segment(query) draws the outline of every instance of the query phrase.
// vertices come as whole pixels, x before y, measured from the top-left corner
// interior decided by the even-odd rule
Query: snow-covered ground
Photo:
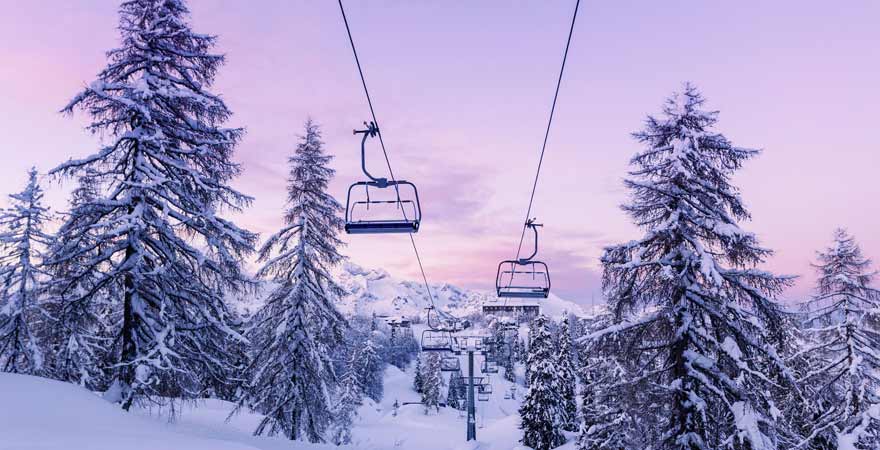
[[[0,450],[266,450],[291,449],[312,450],[336,448],[335,446],[295,443],[279,438],[251,436],[260,417],[253,413],[242,413],[225,421],[233,405],[217,400],[207,400],[181,407],[175,420],[169,421],[167,411],[145,410],[126,413],[93,393],[73,385],[35,377],[0,373]],[[517,399],[504,399],[511,386],[500,374],[489,374],[494,388],[490,401],[477,403],[478,441],[469,443],[465,441],[465,416],[457,410],[445,408],[427,415],[421,405],[403,403],[419,401],[419,395],[412,390],[412,373],[389,366],[385,374],[385,395],[380,405],[366,400],[353,431],[354,444],[348,448],[367,450],[402,449],[443,450],[508,450],[520,448],[519,418],[517,410],[525,389],[519,386],[516,393]],[[475,357],[475,375],[480,375],[481,357]],[[395,416],[393,404],[396,400],[402,405]],[[466,368],[466,358],[462,357],[462,366]]]
[[[242,415],[225,425],[224,420],[230,404],[210,400],[197,407],[185,409],[179,422],[169,423],[166,418],[141,412],[128,414],[91,392],[70,384],[29,376],[0,373],[0,449],[5,450],[185,450],[237,450],[290,448],[289,443],[280,440],[249,437],[249,429],[253,429],[257,420],[255,416]],[[302,446],[303,449],[333,448],[331,446]]]

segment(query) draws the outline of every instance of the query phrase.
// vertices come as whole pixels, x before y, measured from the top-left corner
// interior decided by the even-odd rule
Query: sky
[[[601,268],[598,262],[603,246],[638,238],[641,232],[618,207],[628,199],[622,184],[631,156],[641,148],[629,135],[641,128],[647,114],[658,114],[665,98],[687,81],[697,85],[720,116],[717,129],[739,146],[764,150],[733,177],[753,218],[743,226],[776,252],[762,268],[802,277],[783,297],[792,302],[812,292],[814,252],[828,245],[835,227],[844,226],[855,235],[867,255],[880,259],[880,151],[876,134],[880,102],[880,1],[600,2],[584,0],[581,5],[532,214],[543,224],[539,257],[550,265],[555,294],[585,304],[600,301]],[[498,261],[514,256],[528,202],[574,1],[348,0],[345,6],[395,174],[419,185],[424,221],[416,239],[429,280],[491,290]],[[229,125],[248,129],[235,155],[245,172],[233,185],[256,199],[252,207],[234,218],[242,225],[265,236],[280,228],[285,199],[286,163],[309,116],[320,124],[337,173],[330,190],[343,203],[348,185],[360,179],[359,139],[350,132],[370,117],[338,7],[332,0],[189,0],[196,32],[220,35],[218,50],[228,58],[212,89],[223,96],[234,113]],[[44,173],[68,158],[92,154],[100,140],[84,131],[86,115],[65,116],[57,112],[106,65],[105,52],[117,45],[117,0],[29,1],[0,0],[0,137],[0,193],[20,191],[30,166]],[[420,273],[406,235],[345,237],[347,256],[362,266],[384,268],[398,277],[417,279]],[[48,197],[56,209],[63,208],[68,183],[47,180]],[[371,147],[368,159],[381,164],[379,147]]]

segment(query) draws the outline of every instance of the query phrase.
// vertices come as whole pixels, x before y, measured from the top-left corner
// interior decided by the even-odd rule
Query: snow
[[[261,416],[251,412],[242,412],[227,419],[234,404],[218,400],[203,400],[178,406],[175,417],[170,418],[167,410],[159,408],[140,410],[127,413],[93,393],[75,385],[29,376],[0,373],[0,397],[4,402],[0,412],[0,450],[157,450],[325,450],[339,447],[327,444],[294,443],[281,437],[252,436]],[[526,450],[518,442],[520,438],[518,408],[525,389],[519,386],[516,399],[505,399],[504,394],[512,386],[499,374],[490,375],[494,388],[490,401],[477,403],[477,442],[465,442],[465,415],[451,408],[440,408],[440,412],[426,415],[421,405],[403,403],[419,401],[419,395],[412,390],[412,367],[405,372],[390,365],[384,374],[385,396],[379,404],[366,398],[353,428],[353,445],[344,448],[363,450],[409,449],[432,450]],[[480,376],[481,356],[475,356],[475,375]],[[402,405],[395,417],[393,404],[397,399]],[[574,449],[570,442],[565,448]],[[466,356],[461,361],[466,367]]]
[[[185,414],[179,423],[170,424],[165,420],[143,414],[128,414],[94,394],[75,385],[30,376],[0,373],[0,396],[3,400],[3,406],[0,410],[0,450],[116,450],[120,449],[135,450],[238,450],[291,448],[286,441],[272,442],[266,438],[258,445],[249,441],[247,432],[243,429],[238,433],[234,432],[236,424],[228,427],[229,433],[207,432],[209,427],[199,428],[199,424],[210,422],[224,423],[214,408],[199,408],[198,415]],[[317,449],[325,447],[311,446],[302,449]],[[206,405],[217,407],[216,401]],[[210,420],[212,414],[217,420]]]
[[[770,448],[774,448],[773,443],[760,431],[758,422],[759,418],[756,412],[745,402],[736,402],[730,407],[735,417],[736,426],[739,432],[738,435],[741,441],[750,443],[752,448],[759,449]]]
[[[721,344],[721,348],[732,358],[739,364],[743,355],[743,354],[740,348],[736,342],[731,336],[727,336]]]

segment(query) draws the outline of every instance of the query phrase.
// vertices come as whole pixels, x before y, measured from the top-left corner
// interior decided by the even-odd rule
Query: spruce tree
[[[412,334],[404,333],[400,328],[392,328],[389,340],[388,350],[388,362],[403,371],[410,363],[419,351],[419,345]]]
[[[252,252],[256,236],[217,214],[223,210],[238,211],[252,200],[228,186],[241,169],[231,158],[244,130],[222,126],[232,114],[219,96],[208,90],[225,58],[212,52],[217,37],[193,32],[188,23],[188,10],[183,0],[126,0],[119,6],[121,46],[108,52],[109,66],[64,108],[64,112],[84,111],[93,119],[88,129],[111,142],[91,156],[69,161],[52,170],[53,174],[76,175],[92,169],[102,180],[102,195],[72,210],[66,222],[70,241],[52,256],[52,265],[63,264],[100,245],[101,251],[84,263],[64,281],[70,287],[64,301],[73,302],[100,295],[110,284],[117,291],[121,321],[115,329],[120,344],[114,359],[114,382],[105,396],[127,409],[139,398],[162,396],[190,398],[200,396],[204,378],[223,378],[228,364],[220,344],[229,335],[237,335],[229,326],[225,296],[240,290],[248,281],[240,269],[243,258]],[[74,292],[80,277],[99,272],[92,288]]]
[[[318,126],[309,119],[293,156],[289,158],[288,207],[284,216],[285,226],[266,241],[259,252],[259,260],[265,263],[256,275],[273,283],[264,305],[254,316],[247,336],[251,343],[251,361],[246,371],[248,382],[238,408],[247,406],[265,415],[254,434],[282,434],[291,440],[324,441],[323,433],[331,422],[330,395],[337,383],[331,358],[332,349],[341,344],[344,320],[333,304],[344,292],[330,273],[331,267],[344,260],[337,249],[342,244],[337,236],[343,225],[339,203],[327,193],[327,185],[335,172],[327,166],[333,157],[325,155]]]
[[[543,314],[532,321],[528,358],[529,372],[529,387],[519,411],[521,419],[520,428],[523,432],[522,444],[537,450],[549,450],[564,443],[565,439],[561,432],[563,412],[561,407],[559,394],[560,390],[559,373],[555,356],[556,350],[551,333],[548,327],[548,320]]]
[[[785,383],[794,390],[792,375],[775,351],[786,321],[774,297],[790,283],[790,279],[756,269],[772,252],[759,246],[755,235],[742,230],[737,223],[750,217],[730,177],[758,151],[737,147],[713,129],[718,113],[703,109],[704,99],[690,84],[667,101],[661,117],[648,117],[645,129],[633,135],[645,148],[630,161],[634,168],[625,182],[633,197],[623,208],[646,233],[641,239],[606,248],[602,259],[604,288],[617,324],[590,337],[606,343],[626,342],[625,351],[609,354],[626,372],[600,393],[616,400],[626,414],[651,418],[655,423],[639,436],[640,442],[623,442],[623,447],[689,450],[727,448],[761,450],[780,448],[786,431],[777,424],[769,387]],[[624,429],[611,430],[624,439]]]
[[[808,345],[801,351],[812,365],[801,380],[815,412],[814,419],[808,426],[806,441],[816,446],[822,443],[836,443],[836,448],[873,449],[880,447],[880,324],[880,291],[870,286],[876,272],[871,270],[871,261],[864,257],[854,238],[841,228],[834,232],[834,243],[818,255],[819,262],[815,265],[818,275],[815,297],[810,301],[807,325],[804,331]]]
[[[514,356],[515,354],[514,363],[525,364],[526,357],[526,353],[527,353],[525,344],[523,339],[519,339],[518,336],[515,341],[514,348]]]
[[[460,369],[458,372],[451,373],[449,379],[446,404],[450,407],[462,411],[466,409],[466,395],[462,395],[465,391],[466,388],[463,382],[463,375]]]
[[[115,286],[107,284],[92,295],[82,295],[83,292],[95,289],[101,273],[95,270],[85,272],[80,269],[103,252],[103,246],[89,233],[77,236],[77,222],[66,221],[56,234],[47,252],[50,262],[55,254],[60,258],[66,251],[74,250],[75,256],[64,258],[62,263],[47,264],[50,270],[48,274],[46,306],[54,320],[48,321],[42,334],[54,350],[51,356],[51,374],[53,378],[74,383],[96,391],[106,390],[112,363],[114,325],[119,323],[121,311],[113,297],[118,294],[110,290]],[[70,193],[69,206],[71,212],[99,198],[101,188],[98,174],[93,170],[86,170],[78,179],[77,187]],[[67,246],[78,237],[76,249]],[[66,213],[64,217],[71,217],[73,213]]]
[[[346,445],[351,443],[351,431],[354,421],[358,414],[357,410],[362,405],[363,395],[363,387],[359,379],[358,372],[359,359],[357,352],[352,351],[348,361],[347,368],[339,383],[339,391],[333,409],[334,421],[330,428],[330,441],[336,445]]]
[[[587,359],[581,376],[583,383],[581,392],[582,404],[581,424],[576,449],[581,450],[627,450],[626,443],[638,442],[639,431],[640,426],[650,426],[655,422],[649,418],[640,418],[643,420],[632,420],[614,398],[600,391],[606,387],[614,383],[622,374],[618,366],[601,357]]]
[[[532,351],[531,347],[533,343],[533,337],[535,324],[535,320],[532,320],[529,324],[526,339],[524,342],[522,355],[524,368],[524,385],[526,388],[530,387],[531,377],[531,371],[530,356]]]
[[[423,392],[424,383],[422,371],[422,352],[416,357],[416,365],[414,370],[413,385],[413,390],[421,395]]]
[[[571,339],[571,334],[569,317],[566,315],[560,324],[556,354],[557,359],[556,364],[558,372],[559,384],[560,410],[562,423],[561,427],[563,430],[572,432],[578,430],[577,403],[577,380],[575,367],[573,357],[573,347]]]
[[[439,406],[443,381],[440,369],[440,356],[438,352],[431,352],[426,356],[422,371],[422,395],[421,399],[424,407],[426,416],[432,410],[439,411]]]
[[[515,382],[516,380],[515,361],[513,349],[506,354],[502,361],[502,365],[504,370],[504,379],[511,382]],[[514,343],[516,342],[514,339]]]
[[[0,371],[16,373],[41,374],[44,369],[44,349],[33,329],[33,322],[42,318],[39,294],[41,285],[43,249],[51,242],[51,237],[41,230],[49,219],[48,210],[43,204],[43,192],[38,182],[36,169],[32,168],[28,173],[28,181],[23,191],[9,195],[10,207],[0,211]]]
[[[378,332],[372,332],[368,338],[364,340],[357,347],[355,365],[355,369],[361,386],[365,395],[376,402],[380,402],[383,396],[384,384],[383,378],[385,366],[385,362],[380,358],[375,341],[375,336]]]

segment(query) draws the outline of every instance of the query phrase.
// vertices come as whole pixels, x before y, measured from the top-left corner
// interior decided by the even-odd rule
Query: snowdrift
[[[232,406],[226,402],[208,401],[196,407],[185,408],[178,422],[170,423],[165,415],[150,416],[146,411],[125,413],[117,406],[109,403],[93,393],[74,385],[36,377],[12,374],[0,373],[0,450],[253,450],[327,450],[338,447],[326,445],[292,444],[287,440],[263,437],[259,438],[250,436],[259,416],[245,414],[237,417],[228,425],[223,422]]]
[[[493,376],[495,391],[490,402],[478,404],[478,441],[465,442],[465,418],[457,411],[447,407],[426,416],[422,405],[408,403],[418,401],[419,395],[411,389],[412,373],[389,366],[385,374],[385,395],[380,405],[366,399],[353,430],[353,445],[344,447],[293,442],[277,437],[251,436],[261,416],[253,413],[243,413],[226,420],[232,408],[230,402],[207,400],[181,406],[175,419],[170,421],[166,411],[135,411],[127,413],[93,393],[74,385],[30,376],[0,373],[0,450],[317,450],[339,449],[376,450],[410,449],[427,450],[502,450],[525,449],[517,442],[521,436],[517,411],[519,400],[503,398],[510,385],[499,376]],[[402,405],[395,414],[393,405],[396,400]]]

